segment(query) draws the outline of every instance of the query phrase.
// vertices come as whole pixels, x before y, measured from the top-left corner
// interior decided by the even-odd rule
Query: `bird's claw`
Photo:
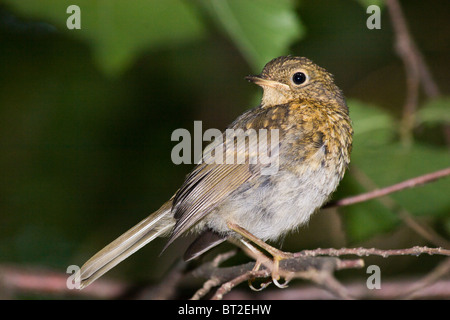
[[[253,279],[248,280],[248,285],[251,290],[258,292],[263,290],[268,287],[271,283],[274,283],[274,285],[281,289],[283,289],[287,288],[290,281],[285,279],[284,283],[279,283],[278,279],[276,277],[272,277],[269,281],[261,283],[260,287],[258,288],[257,289],[254,285],[253,287]]]
[[[272,280],[272,281],[274,284],[276,286],[281,289],[284,289],[288,287],[288,282],[289,284],[290,280],[286,280],[285,278],[285,282],[281,284],[279,283],[277,279],[273,277]]]
[[[253,280],[255,279],[251,279],[247,281],[250,289],[257,292],[260,291],[261,291],[268,287],[272,281],[262,282],[259,288],[255,288],[253,285]]]
[[[248,280],[248,284],[251,290],[256,291],[261,291],[268,287],[272,282],[276,286],[282,289],[287,288],[290,281],[290,279],[285,278],[285,281],[282,283],[279,282],[280,277],[279,270],[279,261],[284,259],[287,257],[275,256],[273,262],[274,262],[273,267],[271,274],[271,278],[269,281],[261,283],[260,287],[256,288],[253,284],[254,278]],[[261,264],[260,262],[257,262],[253,270],[253,271],[257,271],[260,268]]]

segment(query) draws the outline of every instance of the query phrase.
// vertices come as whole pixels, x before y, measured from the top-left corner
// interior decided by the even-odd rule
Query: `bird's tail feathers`
[[[175,221],[171,213],[172,201],[168,201],[158,210],[140,222],[101,250],[91,258],[81,267],[80,274],[80,289],[84,288],[122,261],[153,240],[158,237],[167,235],[173,228]]]

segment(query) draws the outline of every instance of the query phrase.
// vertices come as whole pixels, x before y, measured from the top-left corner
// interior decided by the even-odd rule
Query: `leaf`
[[[202,25],[187,2],[180,0],[136,0],[132,1],[110,0],[106,1],[100,0],[76,0],[81,12],[81,29],[69,30],[66,25],[66,20],[72,15],[66,12],[68,6],[74,4],[74,1],[62,0],[23,0],[19,1],[11,0],[5,0],[11,7],[21,14],[38,19],[46,20],[54,24],[61,31],[78,38],[92,46],[94,57],[101,69],[108,74],[116,75],[122,72],[133,63],[134,59],[144,50],[149,49],[153,50],[181,44],[199,39],[203,34],[204,30]]]
[[[376,200],[372,200],[346,207],[339,208],[339,210],[343,215],[344,219],[343,219],[348,239],[351,242],[357,242],[365,240],[375,235],[389,231],[398,224],[400,220],[392,211],[388,209]],[[341,198],[350,194],[355,195],[363,193],[367,191],[361,184],[357,182],[352,173],[351,166],[350,169],[341,183],[336,193],[332,198]],[[342,190],[345,190],[346,195],[342,195]]]
[[[450,97],[442,97],[428,102],[422,107],[417,111],[416,116],[417,122],[420,126],[420,124],[425,124],[430,125],[444,123],[450,123]]]
[[[356,0],[365,8],[366,8],[372,5],[376,5],[382,9],[383,9],[384,5],[384,0]]]
[[[234,42],[255,72],[259,72],[264,65],[272,59],[281,55],[287,55],[289,52],[289,46],[295,41],[299,40],[304,34],[304,28],[301,23],[299,18],[294,9],[293,1],[287,0],[248,0],[244,1],[240,0],[204,0],[200,2],[205,7],[216,23],[222,27]]]
[[[445,218],[443,224],[443,228],[445,232],[448,236],[449,239],[450,237],[450,217],[446,217],[448,218]]]
[[[353,99],[348,99],[347,103],[349,107],[352,123],[354,130],[354,152],[358,152],[362,149],[369,148],[375,145],[384,145],[392,141],[395,134],[395,121],[389,113],[376,106]]]
[[[385,187],[418,176],[445,168],[450,165],[450,154],[447,150],[418,144],[408,148],[398,144],[369,148],[363,153],[357,153],[352,156],[352,162],[379,187]],[[418,186],[389,195],[394,201],[413,215],[418,216],[444,217],[450,214],[450,177],[446,177],[436,181],[422,186]],[[341,209],[346,213],[346,222],[350,239],[357,241],[365,239],[378,233],[388,231],[395,227],[399,220],[395,214],[383,206],[376,199]],[[353,192],[359,193],[367,191],[355,178],[350,167],[349,177],[346,177],[345,185],[353,188]]]

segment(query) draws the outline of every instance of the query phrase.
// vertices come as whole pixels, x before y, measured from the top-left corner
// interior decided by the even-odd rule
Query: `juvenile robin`
[[[227,139],[214,146],[215,150],[232,151],[232,156],[226,159],[236,159],[241,155],[245,161],[224,162],[202,161],[196,166],[173,197],[159,209],[105,247],[84,264],[81,269],[81,288],[86,286],[145,245],[158,237],[169,236],[168,245],[185,233],[193,232],[199,235],[188,248],[184,256],[185,261],[193,259],[228,239],[252,248],[260,247],[273,256],[272,279],[277,286],[280,276],[278,270],[279,261],[290,255],[269,245],[265,241],[274,241],[307,222],[312,214],[326,202],[341,180],[350,161],[353,132],[347,106],[341,90],[335,85],[331,74],[305,57],[281,56],[267,63],[260,75],[248,76],[247,79],[263,88],[261,104],[238,117],[228,128],[238,132],[237,136],[250,132],[261,138],[261,132],[269,132],[270,142],[258,145],[270,156],[276,156],[276,170],[262,171],[270,165],[257,158],[246,146],[236,146],[236,140]]]

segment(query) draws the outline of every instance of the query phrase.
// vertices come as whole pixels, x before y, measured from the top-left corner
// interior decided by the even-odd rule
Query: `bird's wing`
[[[268,154],[273,155],[278,150],[281,137],[277,137],[276,143],[271,142],[272,136],[266,140],[260,138],[260,131],[255,130],[237,129],[243,126],[235,122],[232,126],[234,136],[230,144],[230,138],[223,134],[221,143],[211,144],[205,148],[203,160],[188,176],[174,198],[172,213],[177,221],[166,247],[182,234],[193,226],[216,207],[234,191],[244,183],[259,176],[263,168],[268,167],[267,163],[261,163],[259,155],[262,147],[268,148]],[[211,162],[211,149],[218,151],[223,150],[223,164]],[[246,123],[247,112],[241,118],[240,124]],[[226,159],[231,155],[234,160],[233,165]],[[239,143],[244,138],[247,143]],[[259,114],[263,118],[266,114]]]
[[[177,194],[173,209],[174,211],[174,216],[177,221],[167,245],[168,245],[180,235],[197,223],[202,218],[209,213],[229,195],[241,185],[253,177],[254,175],[247,164],[234,164],[207,165],[205,164],[198,167],[188,178]]]

